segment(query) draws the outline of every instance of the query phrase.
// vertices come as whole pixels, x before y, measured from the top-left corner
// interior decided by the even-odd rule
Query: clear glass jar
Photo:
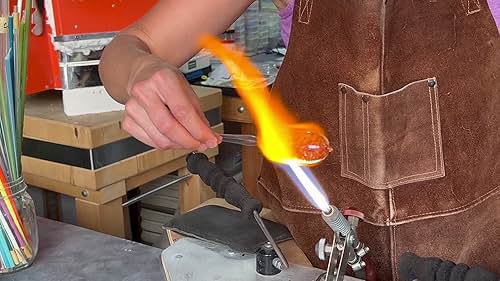
[[[32,198],[27,192],[27,186],[22,177],[17,180],[6,184],[0,183],[0,274],[9,273],[21,270],[30,266],[34,260],[38,250],[38,230],[34,203]]]

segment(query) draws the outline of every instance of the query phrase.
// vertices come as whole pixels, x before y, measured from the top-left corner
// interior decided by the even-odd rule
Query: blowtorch
[[[332,245],[327,244],[325,239],[321,239],[316,246],[316,253],[321,260],[329,259],[328,269],[320,280],[329,281],[341,281],[345,279],[348,264],[355,273],[357,278],[364,280],[370,280],[373,274],[366,270],[366,264],[362,259],[370,249],[358,240],[356,229],[359,219],[363,219],[363,214],[353,210],[347,210],[343,213],[332,204],[322,212],[322,217],[325,222],[335,233]],[[260,265],[258,256],[257,270],[263,272],[267,270],[258,267],[263,264],[271,265],[280,270],[275,271],[268,267],[267,271],[274,272],[285,270],[289,267],[285,257],[260,218],[259,213],[262,208],[260,202],[250,196],[243,186],[230,177],[225,176],[223,172],[202,153],[192,153],[186,157],[188,171],[192,173],[199,175],[203,182],[212,188],[216,193],[217,197],[225,198],[227,202],[240,208],[243,218],[254,218],[265,235],[269,242],[259,252],[262,256]],[[270,252],[276,252],[274,256]]]

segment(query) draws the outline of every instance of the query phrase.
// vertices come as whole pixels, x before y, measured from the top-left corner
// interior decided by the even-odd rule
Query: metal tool
[[[218,198],[223,198],[230,204],[241,209],[241,215],[247,219],[255,219],[259,227],[262,231],[276,253],[280,261],[274,261],[274,264],[281,270],[288,268],[288,263],[282,252],[266,227],[259,214],[262,209],[262,204],[251,196],[242,185],[235,181],[234,178],[226,176],[222,170],[213,163],[209,161],[207,156],[202,153],[191,153],[186,157],[187,164],[187,168],[191,173],[199,175],[203,182],[209,186],[215,191]]]
[[[236,253],[226,246],[222,244],[218,244],[193,238],[186,237],[178,240],[164,250],[161,255],[161,259],[167,281],[177,281],[181,280],[198,281],[304,281],[312,281],[326,271],[318,268],[301,266],[292,263],[289,268],[273,275],[267,275],[256,273],[256,254],[248,254]],[[361,281],[360,279],[354,278],[347,276],[344,281]]]
[[[322,213],[322,218],[334,232],[334,238],[331,245],[326,243],[326,239],[322,238],[316,245],[316,255],[322,260],[329,258],[328,268],[326,274],[321,280],[326,281],[339,281],[344,280],[348,264],[352,269],[357,277],[367,281],[366,277],[374,274],[367,274],[365,267],[366,263],[362,259],[370,249],[358,240],[356,228],[360,219],[364,218],[363,213],[353,210],[346,210],[343,215],[335,206],[330,206],[330,211]],[[348,216],[346,220],[344,214]]]
[[[257,140],[256,136],[252,135],[244,134],[221,134],[222,140],[224,142],[230,143],[247,146],[256,146],[257,144]]]
[[[278,257],[278,259],[273,259],[272,262],[274,266],[275,267],[280,270],[287,269],[289,266],[287,261],[280,249],[266,227],[259,214],[254,209],[253,214],[255,219],[260,228],[263,232],[269,242],[268,242],[272,248],[276,253]]]
[[[177,177],[177,178],[166,183],[158,186],[150,190],[131,199],[123,203],[122,202],[122,207],[128,207],[128,206],[137,202],[145,198],[146,197],[151,195],[163,189],[185,180],[191,177],[193,175],[189,174],[188,175]]]

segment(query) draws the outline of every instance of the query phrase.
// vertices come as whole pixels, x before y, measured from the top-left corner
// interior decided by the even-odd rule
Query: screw
[[[241,106],[237,108],[237,110],[240,114],[241,113],[245,112],[245,108],[242,106]]]
[[[369,101],[370,97],[366,95],[365,95],[363,96],[362,97],[362,101],[366,103]]]
[[[347,93],[347,89],[343,86],[342,85],[341,90],[342,94],[346,94]]]
[[[275,258],[272,260],[272,264],[276,269],[281,270],[285,269],[284,268],[284,266],[282,262],[279,258]]]
[[[433,79],[429,79],[431,80],[428,80],[428,86],[430,87],[434,87],[436,83],[437,82]]]
[[[82,192],[81,190],[81,195],[84,197],[88,197],[89,193],[87,190],[83,190]]]
[[[369,247],[365,247],[361,249],[357,252],[357,253],[358,256],[362,257],[366,255],[369,251],[370,250]]]

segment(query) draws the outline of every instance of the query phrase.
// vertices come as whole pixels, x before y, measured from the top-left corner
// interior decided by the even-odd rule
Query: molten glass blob
[[[294,149],[293,153],[296,157],[295,161],[302,165],[311,166],[318,164],[327,157],[332,150],[333,150],[330,146],[329,141],[325,135],[305,129],[295,129],[292,131],[293,149]]]
[[[314,122],[302,123],[287,108],[276,93],[270,93],[261,73],[244,54],[236,50],[225,47],[218,38],[208,35],[201,38],[201,46],[219,58],[233,78],[233,83],[238,93],[249,112],[257,129],[257,144],[264,157],[273,162],[283,164],[288,164],[292,163],[296,165],[309,166],[319,164],[332,150],[322,128]]]

